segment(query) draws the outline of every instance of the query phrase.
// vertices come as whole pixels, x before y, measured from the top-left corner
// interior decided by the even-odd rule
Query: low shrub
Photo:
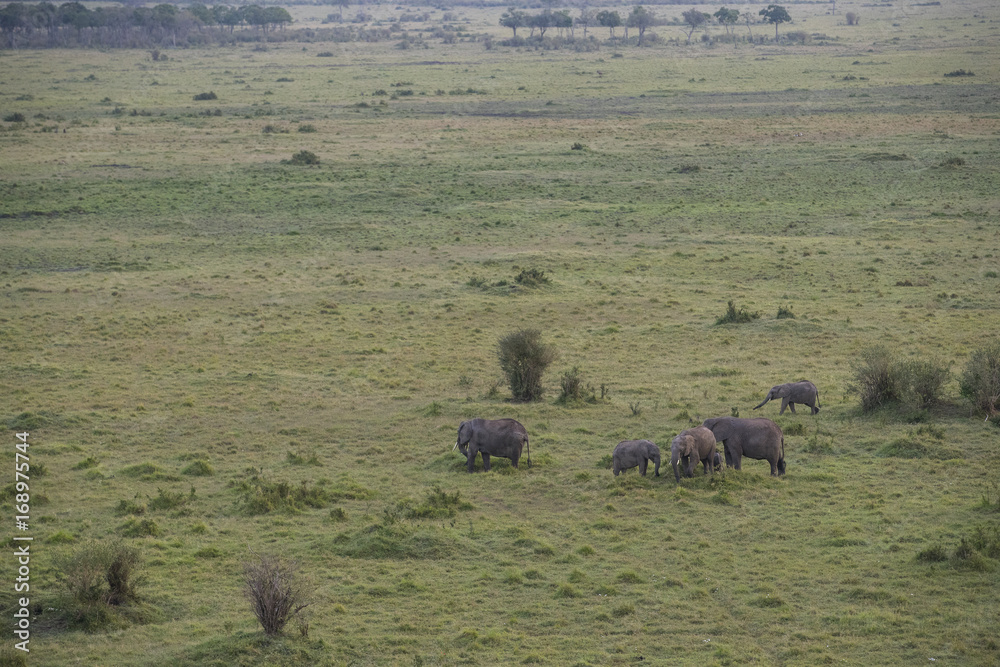
[[[219,97],[212,91],[205,93],[201,93],[194,95],[194,100],[197,101],[215,100]]]
[[[138,520],[133,518],[129,520],[124,524],[117,529],[124,537],[155,537],[161,535],[162,531],[156,522],[151,519],[146,519]]]
[[[215,474],[213,468],[207,461],[199,459],[191,462],[190,464],[181,470],[181,474],[192,476],[211,476]]]
[[[779,306],[776,317],[776,319],[795,319],[795,315],[790,308],[786,308],[782,306]]]
[[[990,417],[1000,411],[1000,339],[983,347],[975,350],[970,354],[969,359],[959,379],[961,395],[967,399],[975,409],[983,411]]]
[[[5,122],[18,123],[23,123],[27,121],[23,113],[15,112],[4,117],[3,119]]]
[[[517,284],[527,287],[538,287],[550,284],[550,279],[544,275],[544,271],[534,268],[522,270],[514,279]]]
[[[302,166],[316,165],[320,163],[320,158],[315,154],[310,151],[303,150],[296,153],[288,160],[282,160],[282,164],[286,164]]]
[[[859,395],[862,412],[871,412],[900,399],[900,392],[898,375],[895,371],[896,362],[892,353],[885,346],[875,346],[862,351],[853,369],[853,380],[847,388]]]
[[[944,74],[945,77],[962,77],[967,76],[971,77],[976,75],[972,71],[968,71],[964,69],[959,69]]]
[[[142,571],[143,563],[141,553],[136,547],[117,541],[108,543],[88,542],[82,545],[58,562],[62,582],[69,597],[65,610],[71,624],[90,632],[128,625],[128,619],[119,612],[120,608],[140,601],[139,590],[145,581]]]
[[[580,400],[582,396],[583,385],[583,381],[578,367],[573,367],[573,369],[564,373],[560,381],[561,392],[557,402],[563,403]]]
[[[744,307],[737,308],[731,299],[727,305],[727,309],[725,313],[716,320],[715,325],[721,325],[735,323],[747,323],[760,318],[760,313],[747,311]]]
[[[321,508],[329,504],[333,498],[330,492],[316,485],[310,486],[308,482],[304,481],[297,485],[286,481],[271,481],[254,472],[249,478],[233,484],[239,495],[236,504],[240,511],[249,516],[256,516],[278,510],[291,513],[300,512],[306,507]]]

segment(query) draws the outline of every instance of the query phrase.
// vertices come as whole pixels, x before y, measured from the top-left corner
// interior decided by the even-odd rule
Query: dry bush
[[[299,575],[298,563],[273,554],[257,554],[250,549],[252,558],[244,562],[243,572],[244,594],[251,604],[252,610],[267,635],[271,636],[280,634],[287,623],[310,604],[310,587]]]

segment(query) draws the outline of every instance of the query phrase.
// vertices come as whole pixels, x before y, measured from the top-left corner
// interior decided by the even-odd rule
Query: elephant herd
[[[740,470],[743,457],[769,461],[772,476],[785,474],[784,444],[782,431],[778,425],[766,418],[717,417],[706,419],[700,426],[684,430],[673,439],[671,445],[671,464],[676,480],[680,481],[681,471],[691,478],[699,462],[703,463],[705,475],[721,468],[721,457],[717,451],[716,444],[722,442],[727,466]],[[491,469],[490,459],[494,456],[510,459],[516,469],[522,453],[525,449],[530,467],[530,451],[528,434],[523,425],[514,419],[505,418],[496,420],[474,419],[460,423],[455,447],[467,458],[467,471],[473,473],[476,456],[481,454],[485,472]],[[659,447],[650,440],[624,440],[615,447],[612,455],[614,476],[629,468],[638,467],[640,474],[645,475],[650,461],[654,463],[654,475],[659,476],[660,458]],[[818,390],[812,382],[802,381],[774,386],[755,410],[773,399],[782,398],[780,415],[789,407],[794,414],[796,402],[809,406],[813,415],[819,411]]]

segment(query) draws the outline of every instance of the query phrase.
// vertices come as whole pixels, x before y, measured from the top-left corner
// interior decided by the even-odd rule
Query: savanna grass
[[[471,35],[510,36],[491,8],[454,8],[464,37],[400,50],[394,41],[171,49],[167,61],[136,50],[5,51],[3,114],[25,117],[0,129],[4,377],[0,381],[9,427],[32,432],[32,464],[45,464],[34,543],[45,560],[117,531],[146,557],[143,602],[160,612],[117,633],[91,635],[64,630],[48,611],[58,572],[38,569],[38,625],[47,628],[32,664],[67,664],[113,653],[119,664],[262,664],[296,658],[313,664],[608,663],[668,655],[678,663],[913,664],[935,659],[989,665],[998,657],[989,605],[1000,596],[994,559],[972,539],[992,519],[996,426],[971,413],[956,381],[944,381],[930,409],[860,413],[848,386],[859,351],[880,343],[906,357],[962,369],[998,328],[996,163],[990,150],[1000,126],[990,112],[997,69],[992,5],[962,2],[906,8],[865,6],[855,27],[817,4],[788,9],[810,31],[810,43],[693,42],[668,23],[643,49],[621,40],[587,51],[503,47]],[[788,475],[772,480],[761,462],[675,484],[671,476],[612,475],[605,464],[616,441],[646,437],[663,446],[680,430],[737,408],[745,417],[769,386],[807,376],[825,397],[820,415],[783,415]],[[318,582],[307,630],[267,642],[240,591],[239,558],[248,544],[259,552],[279,549]],[[502,334],[538,328],[563,365],[600,379],[602,400],[558,402],[560,374],[542,376],[542,401],[510,403],[494,348]],[[470,475],[451,448],[461,420],[503,415],[526,424],[539,465]],[[729,300],[751,312],[796,314],[715,327]],[[303,23],[318,25],[330,8],[296,6]],[[179,507],[150,509],[160,490],[187,498]],[[364,8],[388,23],[402,11],[383,4]],[[301,150],[316,154],[318,165],[281,164]],[[915,556],[941,544],[946,560],[927,564]],[[249,513],[250,490],[272,506],[267,513]],[[528,288],[515,280],[536,271],[550,282]],[[214,476],[185,472],[197,460],[210,461]],[[977,557],[952,559],[963,535]],[[942,77],[943,72],[973,68],[976,77]],[[194,103],[203,90],[219,99]]]

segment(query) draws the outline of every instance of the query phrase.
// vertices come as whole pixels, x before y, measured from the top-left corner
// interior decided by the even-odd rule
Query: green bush
[[[290,160],[283,160],[282,164],[300,165],[304,166],[309,165],[316,165],[320,163],[320,160],[318,156],[310,151],[304,150],[294,153]]]
[[[943,387],[950,378],[951,374],[949,367],[936,360],[910,360],[899,363],[897,372],[899,376],[898,383],[902,390],[903,400],[909,405],[922,409],[930,408],[940,401]]]
[[[293,513],[301,511],[306,507],[321,508],[329,504],[334,495],[319,486],[311,486],[304,480],[298,486],[286,481],[270,481],[253,472],[249,478],[234,484],[239,495],[237,505],[242,512],[250,516],[265,514],[277,510]]]
[[[217,95],[211,91],[207,93],[200,93],[195,95],[193,99],[197,101],[215,100],[218,99]]]
[[[206,461],[198,459],[194,461],[180,471],[183,475],[197,476],[209,476],[214,475],[214,470],[210,464]]]
[[[795,319],[795,316],[790,307],[788,308],[781,306],[779,306],[776,316],[776,319]]]
[[[62,582],[69,596],[66,612],[71,624],[79,626],[88,631],[94,631],[128,625],[127,621],[119,611],[123,606],[139,602],[139,589],[143,584],[141,552],[135,547],[118,541],[108,543],[90,542],[82,545],[58,562]]]
[[[523,270],[514,278],[515,282],[520,285],[527,287],[539,287],[550,283],[550,279],[544,275],[544,271],[533,268]]]
[[[715,325],[721,325],[735,323],[747,323],[760,318],[760,313],[747,311],[744,307],[736,308],[734,301],[730,300],[727,305],[727,311],[715,321]]]
[[[563,403],[582,399],[583,381],[579,369],[575,366],[573,369],[564,373],[560,382],[561,392],[557,402]]]
[[[849,384],[849,390],[859,394],[862,412],[871,412],[891,403],[898,402],[900,396],[899,379],[893,354],[885,346],[875,346],[862,351],[853,369],[853,382]]]
[[[990,417],[1000,411],[1000,339],[972,352],[959,380],[961,395],[967,399],[976,409],[985,411]]]
[[[21,123],[26,121],[25,115],[19,112],[15,112],[4,117],[4,122]]]
[[[496,351],[501,369],[507,378],[514,400],[527,402],[540,399],[543,393],[542,376],[555,357],[554,349],[544,344],[541,339],[541,332],[536,329],[524,329],[503,336],[498,342]]]

